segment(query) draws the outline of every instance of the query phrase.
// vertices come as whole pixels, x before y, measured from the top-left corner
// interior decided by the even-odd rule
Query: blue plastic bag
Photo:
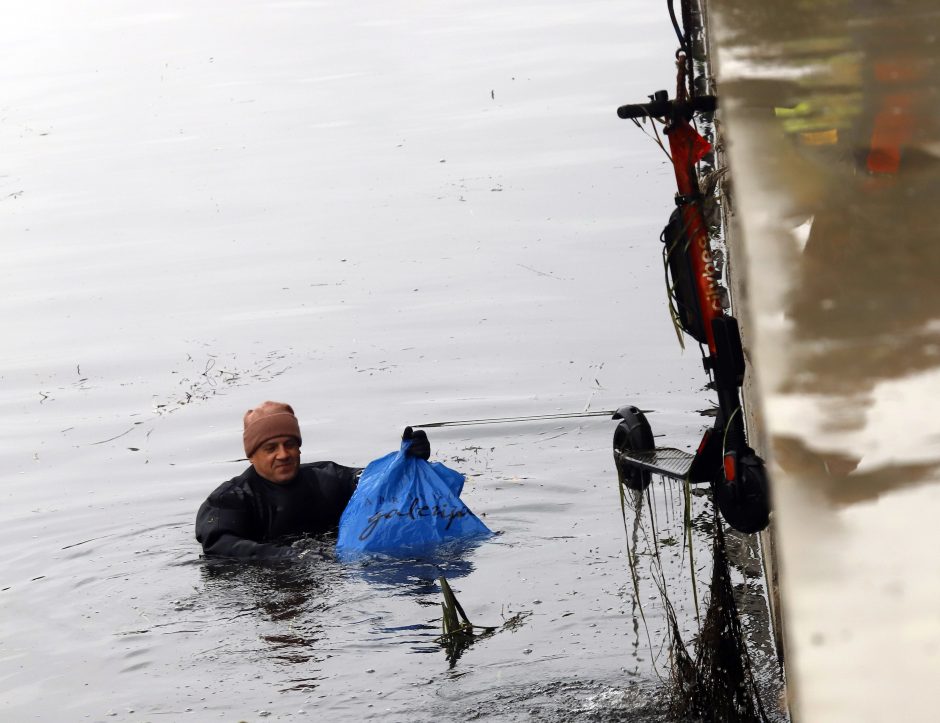
[[[405,454],[412,441],[402,441],[401,450],[373,461],[363,471],[356,490],[341,516],[336,550],[341,559],[351,559],[363,554],[381,554],[398,556],[429,552],[442,544],[458,540],[478,539],[493,534],[459,498],[464,482],[464,475],[438,462],[433,463]]]

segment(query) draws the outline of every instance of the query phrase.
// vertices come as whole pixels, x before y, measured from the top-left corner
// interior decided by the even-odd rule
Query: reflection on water
[[[360,643],[376,647],[386,645],[405,646],[410,653],[437,653],[445,655],[452,668],[475,639],[472,634],[455,644],[447,644],[441,637],[440,605],[443,600],[440,579],[456,581],[472,573],[474,565],[469,557],[476,544],[452,545],[439,549],[433,557],[406,559],[386,557],[365,557],[352,564],[343,564],[335,557],[335,535],[325,535],[321,538],[305,538],[293,544],[302,550],[300,560],[289,563],[256,563],[219,559],[204,559],[200,568],[203,586],[194,599],[206,615],[225,618],[233,608],[246,623],[260,628],[259,639],[267,646],[257,652],[277,664],[320,664],[330,656],[324,653],[325,626],[330,625],[347,600],[350,587],[360,581],[366,582],[372,594],[413,598],[417,605],[426,608],[431,619],[426,621],[418,608],[414,610],[416,622],[389,626],[379,616],[369,620],[371,632],[360,639]],[[504,610],[500,611],[503,629],[515,631],[532,612]],[[496,630],[495,624],[486,628],[484,639]]]
[[[310,677],[328,657],[322,647],[325,627],[332,611],[342,599],[343,570],[327,556],[307,555],[301,564],[283,565],[250,564],[238,561],[206,560],[201,564],[202,587],[193,601],[210,618],[231,619],[236,616],[241,623],[257,629],[260,647],[251,657],[255,655],[285,666],[303,665],[304,678],[299,680],[294,677],[300,669],[285,668],[288,679],[284,684],[290,689],[312,688],[316,677]]]
[[[924,530],[932,527],[940,502],[940,423],[928,406],[940,393],[940,247],[934,196],[940,184],[940,14],[935,1],[869,2],[863,0],[751,3],[736,0],[715,0],[711,4],[719,59],[719,85],[726,117],[739,213],[745,236],[754,355],[776,470],[777,518],[783,550],[783,589],[795,689],[806,720],[879,720],[891,717],[895,695],[919,712],[914,717],[929,717],[927,669],[937,667],[927,652],[940,643],[940,630],[922,612],[940,605],[940,584]],[[861,661],[879,658],[878,675]],[[872,588],[904,592],[872,596]]]
[[[449,581],[468,576],[474,569],[472,561],[464,557],[477,545],[473,544],[439,551],[438,555],[433,558],[397,560],[392,558],[374,557],[352,564],[352,570],[369,583],[396,595],[408,595],[419,596],[439,591],[438,578],[444,575]]]

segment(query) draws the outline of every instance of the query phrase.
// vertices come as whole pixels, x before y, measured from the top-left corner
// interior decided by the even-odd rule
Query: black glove
[[[417,457],[427,461],[430,456],[430,445],[425,431],[420,429],[415,432],[410,426],[406,427],[402,436],[402,440],[411,440],[412,442],[406,453],[411,456]]]

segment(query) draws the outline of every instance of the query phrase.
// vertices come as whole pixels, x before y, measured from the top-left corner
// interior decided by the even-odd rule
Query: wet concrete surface
[[[781,559],[781,580],[795,714],[799,720],[883,720],[895,717],[901,700],[906,716],[927,720],[933,714],[932,680],[936,677],[940,586],[931,531],[938,506],[938,425],[929,405],[938,390],[936,322],[940,309],[935,280],[938,264],[932,193],[940,179],[937,66],[940,13],[928,2],[888,3],[840,2],[753,5],[722,0],[709,3],[713,22],[713,45],[733,175],[737,218],[743,229],[743,253],[753,354],[773,470]]]

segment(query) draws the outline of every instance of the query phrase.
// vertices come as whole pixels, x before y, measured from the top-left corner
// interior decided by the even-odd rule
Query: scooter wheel
[[[625,486],[631,489],[642,491],[651,483],[651,472],[629,464],[624,458],[632,452],[646,452],[654,449],[655,445],[650,425],[642,411],[631,405],[617,410],[613,418],[621,420],[615,430],[613,440],[614,459],[620,481]]]
[[[745,455],[738,460],[736,480],[730,481],[726,480],[723,468],[718,473],[715,486],[715,496],[719,510],[727,523],[736,530],[743,533],[751,533],[758,532],[766,528],[769,522],[770,504],[768,481],[764,461],[754,453]]]

